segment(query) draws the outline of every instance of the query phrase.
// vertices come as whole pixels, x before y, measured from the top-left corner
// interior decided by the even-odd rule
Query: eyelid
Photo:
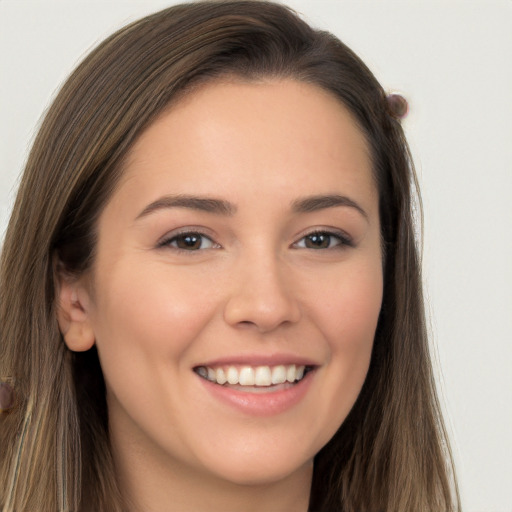
[[[167,233],[162,237],[159,240],[156,245],[157,248],[171,248],[175,251],[182,252],[198,252],[210,249],[217,249],[222,247],[215,240],[212,234],[206,232],[204,228],[193,226],[185,226],[187,227],[179,228]],[[196,235],[209,240],[212,244],[212,247],[205,248],[203,249],[189,250],[176,247],[170,245],[172,241],[179,237],[185,235]]]
[[[183,252],[198,252],[210,249],[218,249],[223,247],[219,243],[215,241],[215,236],[210,233],[202,227],[196,226],[186,226],[169,232],[159,239],[156,245],[157,248],[171,248],[176,251]],[[299,243],[309,236],[316,235],[324,235],[333,237],[339,240],[339,243],[332,247],[324,248],[323,250],[327,249],[342,249],[348,247],[355,247],[354,238],[345,231],[338,228],[326,227],[317,227],[304,232],[297,237],[296,241],[291,244],[291,248],[303,248],[298,246]],[[207,239],[211,242],[212,247],[196,249],[184,249],[170,245],[175,239],[184,235],[196,235]],[[313,250],[321,250],[323,249],[319,248]]]
[[[300,242],[309,236],[316,235],[324,235],[334,237],[338,239],[340,243],[339,243],[332,247],[326,248],[322,250],[330,249],[337,249],[349,247],[354,247],[355,245],[353,238],[349,234],[342,230],[335,228],[318,227],[305,232],[291,245],[296,248],[299,242]],[[322,249],[313,249],[316,250],[320,250]]]

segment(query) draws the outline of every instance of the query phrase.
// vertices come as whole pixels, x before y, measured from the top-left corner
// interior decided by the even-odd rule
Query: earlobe
[[[78,352],[89,350],[95,344],[95,337],[90,318],[89,311],[89,295],[83,284],[76,280],[68,277],[60,276],[57,294],[57,317],[60,330],[63,335],[65,343],[70,350]]]

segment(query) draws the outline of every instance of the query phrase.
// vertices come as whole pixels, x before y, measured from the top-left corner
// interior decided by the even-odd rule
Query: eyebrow
[[[161,209],[178,208],[182,208],[202,211],[221,215],[230,216],[236,212],[236,208],[233,204],[223,200],[212,198],[187,195],[169,195],[160,198],[146,206],[142,212],[137,216],[137,220]]]
[[[356,209],[361,215],[367,219],[369,218],[365,210],[356,202],[348,197],[335,194],[329,195],[319,195],[298,199],[292,202],[292,210],[298,213],[309,213],[324,209],[343,206],[346,207],[350,207]]]
[[[168,195],[160,198],[146,206],[142,212],[137,216],[136,220],[144,217],[154,212],[162,209],[177,208],[182,208],[196,210],[227,216],[231,216],[235,214],[237,210],[236,206],[229,202],[220,199],[187,195]],[[334,194],[329,195],[318,195],[298,199],[292,202],[292,210],[297,213],[310,213],[324,209],[343,206],[354,208],[368,220],[368,215],[362,207],[355,201],[345,196]]]

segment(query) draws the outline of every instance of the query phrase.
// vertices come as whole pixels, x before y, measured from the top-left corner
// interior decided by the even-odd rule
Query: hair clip
[[[6,412],[10,411],[14,407],[15,401],[15,396],[12,378],[0,378],[0,414]]]
[[[409,109],[408,103],[404,96],[397,92],[392,92],[386,96],[387,103],[389,112],[391,116],[397,119],[401,120],[405,118],[408,113]]]

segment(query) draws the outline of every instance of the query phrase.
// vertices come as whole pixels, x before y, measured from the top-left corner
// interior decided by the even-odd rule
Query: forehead
[[[166,191],[176,194],[193,192],[203,194],[216,194],[231,191],[235,195],[242,195],[243,189],[293,188],[304,195],[323,186],[327,190],[315,190],[322,193],[356,183],[370,194],[375,193],[368,144],[354,117],[335,96],[317,86],[292,80],[274,80],[262,82],[222,81],[204,85],[183,97],[167,109],[138,139],[127,156],[120,188],[132,182],[139,192],[157,193],[160,186],[174,188]],[[155,186],[155,190],[149,192],[150,180]]]

